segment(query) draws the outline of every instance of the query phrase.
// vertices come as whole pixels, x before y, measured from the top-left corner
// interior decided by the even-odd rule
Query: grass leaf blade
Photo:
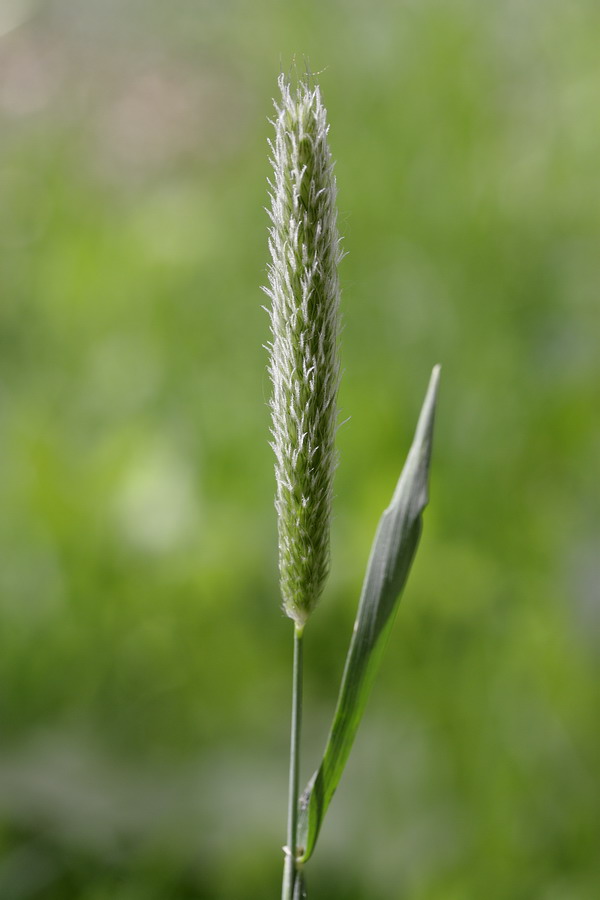
[[[311,779],[300,801],[298,844],[304,848],[302,862],[306,862],[313,852],[325,814],[339,781],[350,752],[380,660],[418,544],[422,528],[422,513],[428,501],[428,478],[432,444],[434,416],[440,369],[438,365],[433,370],[411,448],[391,502],[381,517],[372,547],[332,725],[321,764]]]

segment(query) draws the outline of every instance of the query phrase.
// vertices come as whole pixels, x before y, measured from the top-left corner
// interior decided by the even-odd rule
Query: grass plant
[[[383,513],[373,543],[328,741],[320,764],[300,797],[299,782],[304,628],[322,592],[329,568],[329,541],[334,469],[336,465],[337,393],[339,382],[339,285],[337,268],[342,256],[337,226],[336,185],[328,142],[328,123],[318,86],[309,75],[293,84],[283,74],[279,80],[281,99],[276,105],[275,138],[273,142],[269,246],[271,261],[268,268],[271,328],[269,371],[272,383],[272,445],[275,457],[280,583],[283,607],[294,626],[293,681],[287,839],[284,851],[283,900],[306,897],[305,864],[313,853],[325,815],[348,758],[371,686],[419,541],[422,512],[428,500],[427,487],[439,367],[434,368],[409,455],[388,508]]]

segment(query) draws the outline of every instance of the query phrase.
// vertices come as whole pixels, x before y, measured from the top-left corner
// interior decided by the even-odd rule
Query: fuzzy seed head
[[[269,245],[271,260],[268,270],[271,328],[269,373],[272,381],[272,446],[275,454],[276,506],[278,521],[280,583],[285,612],[302,628],[320,595],[329,569],[329,539],[333,475],[337,461],[334,443],[338,415],[336,402],[339,379],[339,289],[337,268],[342,256],[337,228],[336,187],[327,139],[328,125],[318,86],[302,80],[293,90],[285,76],[280,77],[281,102],[276,105],[275,138],[271,145],[274,176],[271,186]]]

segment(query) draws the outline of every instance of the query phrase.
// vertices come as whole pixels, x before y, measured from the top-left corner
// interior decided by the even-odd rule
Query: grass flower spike
[[[339,293],[337,266],[342,256],[337,228],[336,187],[327,139],[328,125],[318,86],[312,86],[308,77],[292,89],[288,80],[280,75],[281,102],[276,104],[275,139],[271,144],[274,179],[271,183],[269,288],[264,288],[271,300],[270,374],[272,381],[272,445],[276,459],[276,507],[278,518],[280,580],[284,611],[302,628],[321,594],[329,566],[329,538],[333,475],[336,464],[334,441],[337,424]]]

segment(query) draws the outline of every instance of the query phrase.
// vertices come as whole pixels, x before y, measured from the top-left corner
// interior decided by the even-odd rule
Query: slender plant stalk
[[[303,655],[303,628],[295,625],[294,630],[293,679],[289,782],[288,811],[287,844],[285,851],[285,856],[282,895],[282,900],[293,900],[297,868],[298,849],[297,844],[298,818],[299,772],[302,707]]]

